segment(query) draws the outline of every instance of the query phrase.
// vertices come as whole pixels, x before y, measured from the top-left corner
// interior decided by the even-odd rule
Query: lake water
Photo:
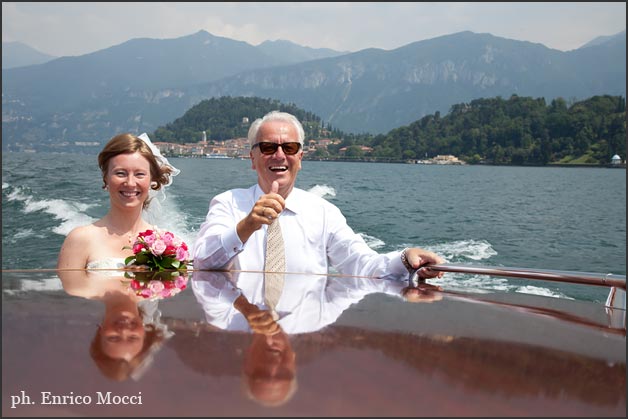
[[[362,234],[371,247],[382,253],[418,245],[439,253],[451,263],[608,273],[626,275],[626,174],[625,169],[528,167],[452,166],[304,161],[296,186],[323,196],[340,208],[355,231]],[[108,194],[101,189],[102,181],[95,155],[81,155],[30,153],[4,153],[2,173],[2,269],[54,269],[58,251],[65,236],[73,227],[89,223],[103,216],[108,208]],[[166,195],[155,223],[180,235],[191,245],[206,214],[210,199],[219,192],[236,187],[247,187],[256,182],[256,174],[247,160],[194,159],[172,158],[171,163],[181,170]],[[520,292],[589,301],[605,301],[607,288],[456,274],[446,274],[439,284],[451,290]]]

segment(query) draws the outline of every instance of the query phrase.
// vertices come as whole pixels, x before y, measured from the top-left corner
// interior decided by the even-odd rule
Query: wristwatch
[[[401,253],[401,260],[404,266],[405,266],[409,273],[411,273],[415,271],[415,269],[409,262],[407,258],[407,252],[408,248],[405,248]]]

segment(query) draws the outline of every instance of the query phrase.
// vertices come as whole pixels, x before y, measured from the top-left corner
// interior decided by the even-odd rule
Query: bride
[[[142,218],[142,211],[148,207],[151,198],[149,192],[156,191],[172,183],[172,177],[178,174],[179,170],[173,167],[152,143],[146,134],[136,136],[126,133],[114,136],[105,146],[98,156],[98,162],[104,183],[103,188],[109,192],[110,208],[104,217],[92,224],[75,228],[66,237],[59,253],[57,269],[113,268],[124,268],[124,259],[133,254],[131,250],[123,247],[130,247],[139,233],[153,227]]]
[[[90,347],[90,354],[103,374],[115,380],[123,380],[129,377],[138,379],[151,361],[152,355],[170,334],[159,321],[160,315],[156,301],[144,301],[123,284],[125,278],[120,272],[98,273],[89,269],[102,269],[123,268],[125,258],[133,254],[130,248],[138,233],[153,227],[142,218],[143,211],[147,209],[153,192],[168,186],[180,171],[168,163],[145,133],[139,136],[125,133],[114,136],[98,155],[98,163],[102,172],[103,188],[109,192],[110,208],[106,215],[92,224],[75,228],[66,237],[59,253],[57,267],[64,290],[71,295],[102,301],[105,306],[105,313]]]

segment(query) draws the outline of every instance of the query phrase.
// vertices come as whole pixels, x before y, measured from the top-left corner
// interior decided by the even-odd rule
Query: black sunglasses
[[[295,155],[300,150],[301,146],[301,142],[289,142],[280,144],[273,142],[258,142],[253,145],[252,148],[259,147],[262,154],[267,155],[272,155],[277,151],[280,146],[286,155]]]

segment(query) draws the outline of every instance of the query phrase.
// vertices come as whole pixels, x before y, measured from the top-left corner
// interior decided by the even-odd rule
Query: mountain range
[[[551,99],[558,97],[574,100],[605,94],[626,96],[626,31],[613,36],[597,38],[579,49],[563,52],[537,44],[470,32],[463,32],[412,43],[393,50],[367,49],[352,53],[303,47],[286,41],[268,41],[256,46],[200,31],[191,35],[173,39],[134,39],[113,47],[76,57],[62,57],[40,64],[2,70],[3,150],[10,144],[34,146],[38,144],[68,141],[94,141],[102,143],[118,132],[150,132],[179,117],[200,100],[222,96],[257,96],[294,104],[321,117],[324,122],[347,132],[360,133],[383,133],[436,112],[447,113],[452,105],[484,97],[509,97],[513,94]]]
[[[24,66],[41,64],[55,59],[56,57],[43,53],[21,42],[2,42],[2,69],[15,68]]]

